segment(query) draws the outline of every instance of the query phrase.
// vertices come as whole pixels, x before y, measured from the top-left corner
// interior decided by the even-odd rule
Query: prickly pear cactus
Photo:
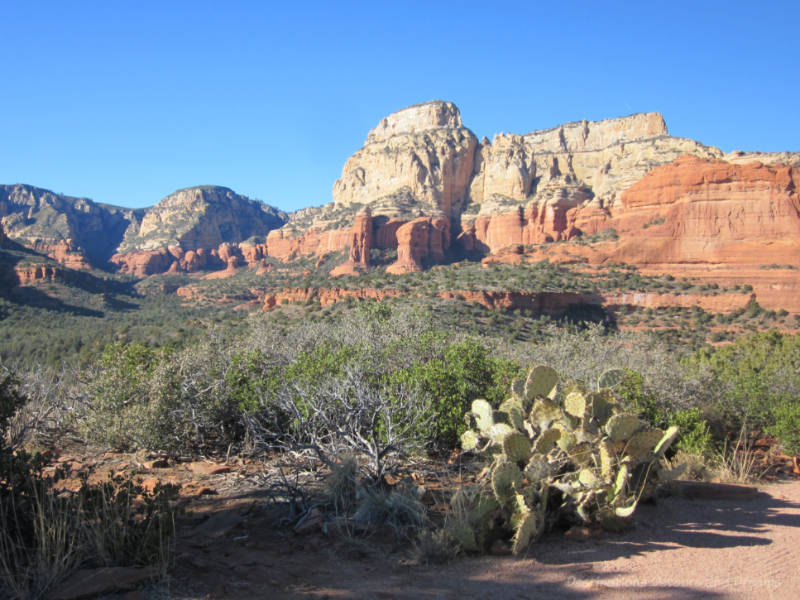
[[[466,418],[471,428],[461,436],[463,450],[485,453],[493,459],[489,482],[495,524],[499,521],[511,537],[513,553],[522,552],[556,521],[564,519],[616,529],[624,527],[642,497],[652,492],[659,472],[658,463],[679,432],[675,426],[664,432],[646,425],[638,416],[623,411],[613,390],[624,374],[621,370],[607,370],[599,379],[599,390],[589,393],[581,382],[562,382],[554,369],[540,365],[532,368],[524,382],[517,380],[512,385],[510,397],[495,410],[484,400],[476,400]],[[487,539],[487,522],[481,521],[471,535],[464,534],[466,549],[473,549],[472,540]]]

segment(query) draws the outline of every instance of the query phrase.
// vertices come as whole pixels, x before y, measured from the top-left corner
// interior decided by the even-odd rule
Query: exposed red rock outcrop
[[[330,271],[331,276],[358,274],[360,270],[368,268],[370,259],[370,252],[373,245],[373,224],[371,213],[367,212],[356,215],[353,226],[350,232],[350,247],[348,261]]]
[[[82,251],[76,247],[72,240],[68,239],[57,242],[49,243],[36,242],[28,247],[55,260],[68,268],[75,269],[88,269],[90,265],[86,257]]]
[[[401,296],[400,292],[395,290],[361,289],[311,288],[295,288],[267,294],[264,298],[263,309],[267,310],[281,304],[290,303],[304,303],[317,299],[323,307],[331,304],[351,298],[359,300],[369,299],[376,300],[382,300],[387,298]]]
[[[589,294],[573,292],[525,292],[474,290],[449,290],[436,293],[438,298],[457,299],[478,304],[490,309],[500,308],[505,310],[524,309],[540,314],[558,315],[574,306],[587,305],[602,307],[612,312],[622,307],[654,308],[675,307],[689,308],[696,306],[708,311],[727,313],[744,307],[755,297],[749,293],[735,294],[731,293],[714,296],[703,296],[692,294],[636,292],[615,294]],[[265,294],[262,306],[263,310],[268,310],[282,304],[305,303],[316,300],[323,306],[350,299],[362,300],[366,299],[379,300],[407,295],[418,296],[419,292],[405,293],[398,290],[321,288],[293,288]],[[181,288],[178,292],[180,296],[191,297],[192,293]]]
[[[387,268],[387,273],[400,274],[418,271],[422,270],[423,258],[433,263],[442,261],[450,244],[450,221],[443,217],[421,217],[411,221],[400,227],[397,231],[397,261]]]
[[[14,272],[19,285],[34,285],[41,282],[52,282],[63,278],[64,272],[58,267],[51,265],[29,265],[19,266],[14,266]]]
[[[759,265],[772,263],[800,265],[800,198],[797,187],[800,182],[800,170],[781,165],[745,164],[732,164],[722,161],[685,156],[669,164],[656,168],[622,194],[622,208],[613,214],[613,225],[621,237],[613,259],[634,264],[675,264],[686,263]]]
[[[116,265],[120,272],[139,277],[166,272],[174,261],[174,257],[165,249],[161,249],[156,251],[140,251],[113,255],[111,259],[112,264]]]
[[[350,239],[350,229],[311,230],[302,233],[287,231],[282,228],[270,232],[267,237],[266,246],[266,256],[273,257],[283,261],[291,260],[301,255],[313,255],[320,256],[332,252],[338,252],[346,248]]]
[[[508,246],[538,244],[571,239],[579,233],[572,223],[572,218],[575,214],[573,202],[554,202],[543,204],[531,203],[526,208],[520,207],[500,213],[477,216],[474,221],[458,239],[467,252],[477,248],[482,248],[493,254]]]
[[[611,311],[615,311],[622,307],[650,308],[654,309],[668,307],[692,308],[696,306],[707,312],[716,313],[728,313],[745,307],[752,300],[756,300],[756,295],[751,293],[725,293],[714,296],[694,294],[683,294],[640,292],[626,292],[614,294],[600,294],[603,305]]]

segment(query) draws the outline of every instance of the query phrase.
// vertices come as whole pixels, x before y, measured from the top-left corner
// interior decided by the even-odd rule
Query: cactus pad
[[[504,423],[494,423],[486,432],[486,434],[493,443],[498,445],[502,444],[505,437],[512,433],[513,429],[508,425]]]
[[[622,518],[626,518],[632,516],[636,508],[638,503],[634,500],[630,505],[617,507],[615,509],[615,515]]]
[[[557,425],[556,426],[561,432],[557,445],[565,452],[570,455],[577,443],[577,438],[568,428]]]
[[[598,381],[598,385],[600,389],[606,388],[611,389],[615,388],[625,378],[625,371],[622,369],[610,369],[602,373]]]
[[[605,424],[614,413],[616,402],[613,393],[609,390],[600,390],[602,391],[592,393],[589,398],[591,405],[591,411],[592,415],[597,421],[601,425]]]
[[[625,413],[615,415],[609,419],[605,426],[605,430],[611,440],[615,442],[626,440],[632,437],[638,431],[642,428],[643,424],[636,415]]]
[[[472,402],[471,409],[471,413],[474,415],[478,429],[482,432],[486,432],[494,423],[493,410],[489,402],[483,399],[477,399]]]
[[[552,400],[548,399],[539,399],[534,404],[529,417],[531,423],[541,429],[546,429],[555,421],[560,419],[563,415],[562,411],[558,404]]]
[[[520,554],[527,548],[531,541],[539,537],[543,529],[543,519],[535,512],[530,512],[524,515],[521,515],[515,524],[515,533],[512,542],[512,553],[516,555]]]
[[[511,390],[514,397],[521,399],[523,399],[525,395],[525,381],[522,379],[516,379],[512,381]]]
[[[564,403],[564,407],[567,413],[579,419],[582,419],[586,413],[587,403],[586,397],[581,392],[572,392],[566,396]]]
[[[629,475],[630,474],[628,464],[622,463],[615,479],[614,485],[611,491],[611,496],[610,498],[612,502],[618,498],[624,493],[627,486]]]
[[[460,436],[462,449],[466,451],[474,450],[477,446],[479,441],[479,435],[475,431],[471,430],[467,430]]]
[[[495,466],[492,475],[492,489],[498,502],[505,503],[515,495],[515,488],[521,486],[523,477],[522,473],[518,467],[514,464],[509,462],[501,462]]]
[[[522,400],[516,397],[512,397],[504,401],[500,406],[498,410],[506,414],[507,416],[507,421],[515,430],[522,431],[524,427],[525,412]]]
[[[611,480],[613,473],[613,460],[610,446],[607,442],[603,441],[599,444],[598,451],[599,464],[602,476],[606,481]]]
[[[656,445],[653,451],[655,457],[660,458],[676,438],[679,432],[678,426],[670,426]]]
[[[596,488],[601,486],[602,482],[594,472],[593,469],[585,468],[580,471],[578,476],[578,480],[581,484],[587,488]]]
[[[623,452],[635,462],[641,462],[649,459],[654,449],[663,437],[664,433],[659,429],[656,428],[652,429],[645,429],[633,435],[628,441]]]
[[[533,454],[530,459],[524,471],[525,476],[531,483],[535,483],[545,479],[550,475],[551,470],[550,465],[546,457],[540,454]]]
[[[510,462],[517,463],[527,463],[531,453],[531,442],[527,435],[517,432],[512,432],[503,439],[503,451]]]
[[[554,428],[550,428],[543,431],[536,440],[535,445],[536,451],[542,454],[546,454],[552,449],[559,439],[561,435],[561,430]]]
[[[552,400],[556,395],[558,379],[558,373],[550,367],[539,365],[531,369],[525,384],[525,397],[530,400],[537,398],[548,398]]]

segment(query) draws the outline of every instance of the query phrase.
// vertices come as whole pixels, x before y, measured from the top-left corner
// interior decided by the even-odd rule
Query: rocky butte
[[[462,122],[460,111],[451,102],[433,101],[405,108],[385,117],[367,135],[363,147],[345,161],[341,177],[334,183],[332,203],[287,214],[222,187],[209,186],[181,189],[150,208],[134,211],[58,195],[28,186],[0,186],[0,216],[7,236],[73,267],[106,266],[139,276],[165,272],[217,271],[221,277],[246,267],[265,270],[264,258],[290,261],[302,255],[319,259],[333,252],[347,253],[343,262],[330,275],[356,275],[369,268],[372,250],[395,251],[397,258],[386,270],[401,275],[456,257],[511,262],[543,259],[602,263],[627,262],[646,272],[695,277],[723,284],[752,284],[762,306],[800,312],[800,246],[799,153],[727,153],[690,139],[671,136],[660,113],[648,113],[594,122],[581,121],[523,134],[502,133],[480,141]],[[592,244],[561,244],[582,238]]]

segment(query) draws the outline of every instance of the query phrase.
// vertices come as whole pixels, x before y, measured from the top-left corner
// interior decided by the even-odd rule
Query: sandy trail
[[[280,542],[253,520],[240,524],[217,542],[194,545],[189,563],[179,564],[176,584],[185,590],[194,587],[197,593],[179,594],[175,597],[215,599],[240,598],[383,598],[508,599],[547,598],[568,599],[669,598],[770,599],[797,600],[800,596],[800,480],[761,486],[763,493],[751,500],[696,500],[672,497],[660,499],[656,505],[642,505],[636,513],[636,529],[578,543],[555,533],[532,545],[525,557],[484,557],[459,559],[445,566],[409,567],[402,560],[355,552],[340,541],[319,535],[284,539]],[[229,540],[244,536],[249,540],[238,547]]]

